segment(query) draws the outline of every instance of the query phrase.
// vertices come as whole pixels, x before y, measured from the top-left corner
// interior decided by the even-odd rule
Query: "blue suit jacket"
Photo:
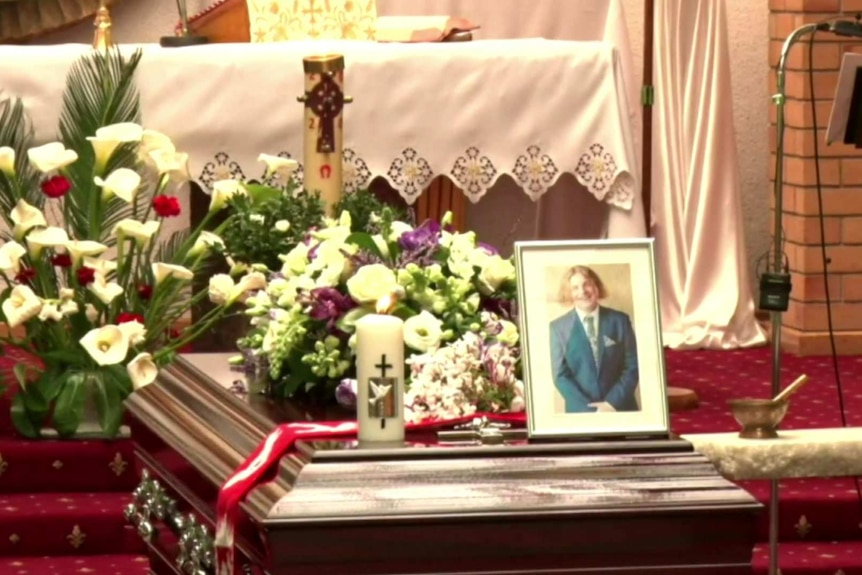
[[[550,323],[551,355],[554,383],[565,400],[566,412],[593,412],[597,410],[587,404],[598,402],[608,402],[618,411],[638,411],[635,393],[639,379],[636,340],[629,316],[623,312],[600,306],[598,333],[598,366],[594,360],[587,332],[576,312],[572,310]]]

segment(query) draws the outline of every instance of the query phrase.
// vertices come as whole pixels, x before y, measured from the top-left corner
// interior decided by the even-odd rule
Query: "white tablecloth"
[[[503,173],[512,176],[532,199],[540,197],[564,172],[572,175],[597,198],[611,204],[609,227],[614,228],[614,219],[632,220],[631,207],[640,201],[631,125],[618,58],[612,45],[599,42],[571,42],[527,39],[447,44],[417,44],[399,45],[353,42],[294,42],[282,44],[214,45],[176,50],[147,45],[137,74],[145,126],[167,132],[192,158],[193,175],[205,187],[226,176],[259,178],[264,167],[255,160],[260,152],[301,157],[302,106],[295,99],[303,92],[302,56],[335,52],[346,54],[346,91],[356,99],[345,111],[346,180],[349,187],[363,187],[372,176],[382,175],[409,202],[413,202],[428,182],[437,174],[447,174],[476,202]],[[0,47],[0,87],[7,96],[21,96],[33,117],[38,141],[54,139],[60,106],[63,78],[71,63],[88,48],[80,45]]]

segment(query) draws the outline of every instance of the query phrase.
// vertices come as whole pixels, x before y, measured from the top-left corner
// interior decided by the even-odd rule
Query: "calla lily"
[[[97,275],[102,275],[106,277],[112,272],[117,269],[117,262],[113,260],[108,260],[84,256],[83,261],[83,265],[88,268],[93,269]]]
[[[213,248],[217,246],[220,248],[224,248],[224,242],[217,234],[206,231],[202,231],[189,251],[189,255],[193,257],[209,251]]]
[[[44,173],[50,172],[64,167],[74,162],[78,159],[77,153],[73,150],[66,149],[62,143],[58,142],[54,142],[37,147],[28,150],[28,158],[35,168]]]
[[[21,240],[31,228],[47,226],[47,222],[43,213],[37,208],[31,205],[22,199],[18,201],[15,207],[10,213],[10,217],[14,225],[13,233],[16,239]]]
[[[118,326],[109,324],[98,328],[92,329],[79,341],[95,362],[102,366],[118,364],[125,360],[128,353],[129,343],[123,332]]]
[[[138,390],[154,382],[158,374],[158,368],[152,359],[151,354],[144,352],[135,356],[127,366],[127,371],[133,385],[133,390]]]
[[[88,257],[99,256],[108,249],[108,246],[95,241],[86,240],[80,241],[74,240],[66,243],[65,247],[72,259],[73,265],[77,265],[83,257]]]
[[[181,280],[189,281],[193,279],[194,275],[192,271],[182,266],[172,264],[160,263],[152,263],[152,270],[156,286],[166,279],[172,277]]]
[[[14,328],[23,323],[37,316],[41,311],[43,304],[30,287],[23,285],[17,285],[12,290],[7,298],[2,304],[2,310],[6,318],[7,323],[10,328]]]
[[[170,138],[163,133],[155,130],[147,129],[143,131],[139,153],[139,158],[145,162],[154,163],[150,155],[151,152],[162,150],[172,153],[176,152],[175,146]]]
[[[93,281],[87,285],[88,290],[94,294],[104,305],[109,305],[115,299],[124,293],[123,288],[115,282],[109,282],[103,275],[96,273]]]
[[[167,175],[171,180],[181,182],[187,181],[190,177],[188,165],[189,159],[188,154],[168,149],[160,149],[150,152],[149,156],[155,165],[157,171],[162,175]]]
[[[8,275],[12,275],[17,274],[20,269],[20,260],[27,252],[26,248],[20,244],[14,241],[7,241],[0,249],[0,271]]]
[[[53,247],[64,246],[70,241],[67,232],[61,228],[51,226],[35,230],[27,235],[26,240],[31,254],[34,258],[38,256],[45,247]]]
[[[10,176],[15,176],[15,166],[16,154],[13,148],[6,146],[2,146],[0,149],[0,171]]]
[[[209,211],[216,211],[224,208],[228,200],[235,195],[240,194],[247,194],[247,190],[241,182],[235,179],[227,179],[214,182],[213,186]]]
[[[96,176],[94,179],[94,183],[103,189],[103,198],[106,200],[114,196],[118,197],[128,203],[132,203],[137,193],[141,183],[141,176],[136,172],[128,168],[120,168],[111,172],[106,179]]]
[[[152,220],[143,223],[133,219],[127,218],[117,223],[114,228],[113,233],[121,240],[126,237],[132,238],[141,246],[147,245],[152,238],[158,231],[160,226],[160,222]]]
[[[282,181],[287,182],[293,173],[298,169],[299,165],[297,161],[290,158],[266,154],[260,154],[257,160],[266,163],[266,176],[277,175]]]
[[[97,129],[95,137],[87,137],[94,149],[97,166],[104,168],[107,164],[118,146],[123,143],[140,142],[143,134],[143,129],[140,125],[130,122],[113,124]]]

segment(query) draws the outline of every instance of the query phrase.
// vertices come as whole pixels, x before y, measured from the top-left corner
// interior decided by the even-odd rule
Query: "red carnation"
[[[158,216],[163,218],[179,216],[181,213],[181,206],[177,197],[165,195],[158,195],[153,200],[153,207]]]
[[[36,277],[36,271],[31,268],[21,268],[19,272],[15,276],[16,281],[22,284],[29,283]]]
[[[59,198],[65,195],[71,189],[71,185],[68,179],[61,175],[57,175],[44,180],[41,184],[41,189],[45,195],[51,198]]]
[[[127,312],[123,312],[118,315],[116,321],[117,325],[132,322],[137,322],[143,325],[144,323],[144,319],[142,315],[134,313]]]
[[[85,286],[91,283],[95,280],[95,269],[83,266],[77,270],[77,279],[80,286]]]
[[[68,254],[62,253],[64,254],[57,254],[52,257],[52,265],[58,267],[66,268],[71,267],[72,263],[71,256]]]
[[[145,284],[141,284],[137,289],[139,298],[142,300],[148,300],[151,298],[153,290],[152,286]]]

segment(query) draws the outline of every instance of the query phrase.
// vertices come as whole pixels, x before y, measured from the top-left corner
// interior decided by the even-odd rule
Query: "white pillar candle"
[[[404,442],[404,357],[403,320],[392,315],[369,314],[356,322],[357,352],[356,356],[358,389],[357,397],[358,438],[360,442]]]

